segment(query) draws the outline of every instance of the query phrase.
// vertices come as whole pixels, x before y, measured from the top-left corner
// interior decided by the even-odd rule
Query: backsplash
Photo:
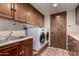
[[[8,36],[10,32],[14,32],[12,34],[12,36],[25,36],[26,35],[26,31],[22,28],[25,28],[23,27],[27,25],[21,23],[17,23],[5,20],[5,18],[0,18],[0,39],[4,39]],[[15,24],[15,25],[14,26],[14,24]]]
[[[23,25],[24,25],[26,24],[12,22],[11,21],[7,21],[3,18],[0,18],[0,31],[4,31],[13,30],[23,30]],[[13,25],[14,24],[16,25]]]

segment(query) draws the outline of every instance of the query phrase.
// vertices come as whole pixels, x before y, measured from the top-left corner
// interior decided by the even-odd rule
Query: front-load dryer
[[[48,29],[44,28],[45,38],[45,43],[48,43],[49,41],[49,33]]]
[[[45,34],[44,29],[40,28],[27,28],[27,36],[33,36],[33,50],[38,51],[42,48],[45,43]]]

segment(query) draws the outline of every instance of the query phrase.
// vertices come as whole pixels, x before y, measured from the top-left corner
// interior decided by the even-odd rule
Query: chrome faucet
[[[13,31],[12,33],[11,31],[7,38],[8,41],[9,39],[12,35]]]

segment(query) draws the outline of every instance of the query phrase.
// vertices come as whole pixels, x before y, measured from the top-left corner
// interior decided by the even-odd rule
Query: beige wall
[[[76,24],[76,19],[75,15],[76,17],[75,10],[69,10],[67,13],[67,32],[70,32],[79,30],[79,26],[77,25]],[[70,28],[69,26],[70,24]]]

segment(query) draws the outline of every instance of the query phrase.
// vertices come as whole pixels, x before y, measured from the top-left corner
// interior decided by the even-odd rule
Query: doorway
[[[66,12],[63,12],[59,13],[53,14],[49,17],[51,17],[51,21],[50,26],[51,24],[50,31],[51,32],[50,35],[51,33],[50,38],[50,43],[51,47],[62,48],[62,49],[66,49]]]

